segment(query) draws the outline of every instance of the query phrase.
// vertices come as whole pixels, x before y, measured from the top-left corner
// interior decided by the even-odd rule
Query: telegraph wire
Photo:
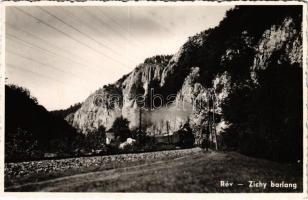
[[[45,12],[49,15],[56,19],[62,23],[76,31],[86,37],[98,44],[98,45],[103,47],[109,50],[115,54],[121,56],[122,56],[122,55],[115,51],[111,48],[104,44],[102,44],[102,43],[91,36],[83,32],[77,28],[70,24],[66,22],[54,14],[41,7],[37,7],[40,9],[44,12]]]
[[[108,27],[116,33],[122,36],[122,38],[125,38],[126,36],[122,34],[122,33],[115,29],[107,23],[106,23],[101,19],[86,9],[84,8],[80,8],[82,9],[87,13],[98,21],[103,25]]]
[[[51,65],[49,65],[45,63],[43,63],[30,57],[25,56],[11,51],[9,50],[7,50],[5,51],[16,56],[20,57],[24,59],[29,60],[42,66],[43,66],[54,69],[54,70],[63,72],[64,73],[68,73],[72,75],[74,74],[72,72],[68,72],[57,68]]]
[[[57,68],[53,66],[49,65],[45,63],[43,63],[34,59],[20,54],[7,50],[5,50],[9,53],[15,56],[20,57],[26,60],[28,60],[32,62],[45,67],[50,68],[56,71],[61,72],[65,74],[69,74],[73,76],[78,77],[78,76],[70,71],[65,71]],[[82,82],[85,82],[85,80],[82,80]]]
[[[76,39],[68,34],[57,28],[51,25],[36,17],[28,13],[17,7],[14,8],[16,9],[28,16],[29,16],[35,19],[46,26],[52,29],[56,30],[56,31],[61,33],[72,40],[73,40],[78,43],[84,46],[101,55],[112,60],[117,63],[125,66],[127,65],[109,56],[104,54],[88,45],[87,44]],[[127,68],[126,66],[125,68]]]
[[[68,71],[62,70],[53,66],[39,61],[30,57],[25,56],[11,51],[9,50],[7,50],[5,51],[15,56],[23,58],[23,59],[28,60],[35,63],[45,67],[50,68],[56,71],[59,71],[65,74],[69,74],[76,77],[79,77],[79,75],[72,72],[73,71]],[[82,80],[82,82],[85,82],[85,80]]]
[[[18,29],[18,31],[20,31],[26,34],[31,36],[31,37],[41,41],[56,49],[57,49],[71,55],[71,56],[76,57],[84,61],[86,60],[84,59],[78,55],[76,54],[74,54],[70,52],[65,51],[61,48],[55,45],[50,42],[45,40],[30,32],[24,30],[19,27],[18,28],[8,23],[6,24],[10,26],[14,29]],[[94,69],[98,71],[100,70],[100,66],[96,65],[95,65]],[[81,64],[79,65],[87,66],[86,64],[75,61],[76,62]],[[67,58],[71,60],[73,59],[69,58]]]
[[[90,67],[88,66],[83,64],[61,55],[47,49],[41,47],[33,43],[28,42],[16,36],[9,33],[6,33],[6,35],[17,40],[21,41],[23,43],[27,44],[28,46],[33,48],[33,47],[49,53],[50,54],[60,57],[63,59],[68,60],[66,61],[68,62],[72,62],[85,67],[88,68]],[[96,68],[95,70],[98,72],[99,72]],[[71,61],[67,61],[69,60]]]
[[[55,82],[60,82],[65,83],[61,80],[57,80],[52,77],[45,74],[40,73],[27,69],[19,67],[15,66],[17,65],[11,65],[13,64],[6,63],[5,65],[10,67],[7,68],[6,66],[6,69],[14,69],[18,71],[22,71],[25,72],[30,73],[37,76],[44,76],[46,78],[51,80]]]
[[[40,73],[27,69],[19,67],[18,67],[15,65],[8,63],[6,63],[5,66],[9,66],[10,67],[6,67],[6,69],[11,70],[13,69],[17,71],[22,71],[33,75],[36,76],[42,77],[42,76],[50,80],[51,81],[57,82],[61,82],[63,84],[67,84],[69,83],[62,81],[64,80],[58,79],[56,79],[52,77],[45,74]],[[79,84],[71,82],[70,84],[75,85],[79,87],[83,87],[85,89],[89,89],[82,84]]]
[[[101,19],[84,8],[82,8],[86,13],[101,24],[104,27],[106,27],[113,31],[115,33],[121,36],[118,38],[122,39],[122,41],[127,43],[127,40],[123,39],[127,37],[126,36],[119,32],[110,25],[111,24],[106,23]]]
[[[122,27],[122,25],[120,25],[117,21],[107,14],[105,13],[104,12],[101,8],[102,7],[97,7],[100,11],[99,13],[103,15],[105,17],[109,19],[115,24],[123,31],[126,32],[127,35],[132,39],[134,40],[131,41],[133,42],[137,45],[141,47],[142,48],[143,48],[145,47],[146,46],[137,40],[134,39],[133,38],[135,37],[130,37],[135,35],[132,35],[132,33]],[[148,48],[145,49],[149,50]]]
[[[125,40],[124,38],[128,38],[126,37],[130,35],[131,34],[127,31],[124,31],[127,33],[122,33],[122,30],[121,32],[116,29],[111,25],[105,22],[99,17],[87,10],[85,9],[87,8],[81,8],[85,11],[93,18],[100,22],[103,26],[107,26],[108,27],[116,33],[121,36],[122,40],[127,43],[128,41],[127,39]],[[144,49],[149,50],[144,44],[137,42],[133,40],[131,40],[137,48],[141,48]]]
[[[96,40],[94,41],[97,42],[97,43],[105,48],[106,48],[115,54],[120,56],[124,56],[123,55],[116,51],[112,48],[110,47],[106,44],[102,43],[99,41],[93,38],[92,40]],[[68,12],[73,16],[78,19],[79,19],[78,22],[81,23],[88,28],[94,30],[93,27],[88,26],[87,24],[83,23],[81,18],[77,18],[79,17],[77,16],[73,13],[67,10],[65,10],[62,8],[60,8],[64,10],[64,12]],[[137,60],[133,60],[129,58],[126,59],[128,59],[132,62],[134,63],[138,61]],[[95,31],[102,32],[98,29],[95,29]],[[116,42],[115,42],[117,46],[121,46]],[[87,36],[91,39],[93,37],[89,36]],[[92,16],[91,12],[90,14],[89,12],[88,14]],[[70,27],[73,27],[71,24]],[[87,37],[86,34],[85,36]]]

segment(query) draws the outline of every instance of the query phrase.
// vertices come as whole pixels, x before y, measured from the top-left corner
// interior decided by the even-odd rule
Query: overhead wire
[[[14,8],[18,10],[22,13],[37,20],[38,21],[48,27],[55,30],[60,33],[64,35],[72,40],[73,40],[81,45],[82,45],[101,55],[119,64],[124,65],[125,69],[126,64],[119,61],[110,56],[104,54],[96,49],[81,41],[75,38],[68,34],[56,27],[51,25],[35,16],[32,15],[21,9],[17,7]]]
[[[30,57],[28,57],[18,53],[10,51],[11,50],[7,50],[5,51],[15,56],[17,56],[26,60],[28,60],[35,63],[48,68],[52,69],[56,71],[61,71],[63,73],[74,75],[72,72],[73,71],[65,71],[48,64],[42,62],[37,60]]]
[[[115,19],[104,12],[101,7],[98,6],[97,8],[102,12],[99,12],[100,14],[109,19],[115,24],[124,32],[127,32],[125,33],[129,36],[133,36],[135,35],[131,32],[123,28],[123,26],[118,23]],[[130,37],[131,41],[133,42],[139,46],[144,49],[147,49],[148,51],[148,48],[146,48],[146,45],[142,43],[135,39],[133,38],[135,37]]]
[[[89,24],[84,23],[82,18],[80,18],[76,15],[70,11],[66,9],[67,10],[63,10],[66,8],[61,8],[65,13],[69,13],[78,20],[75,21],[77,21],[81,24],[89,29],[91,29],[99,32],[102,33],[101,30],[100,30],[96,28],[90,27]],[[101,45],[109,50],[115,54],[120,56],[123,57],[123,55],[106,44],[106,40],[105,42],[104,40],[105,43],[103,43],[97,40]],[[129,59],[132,63],[136,63],[137,60],[133,60],[135,59],[133,58],[128,57],[127,59]],[[117,49],[121,49],[120,44],[117,43],[116,46],[117,44]],[[110,43],[110,41],[107,42]],[[114,44],[116,43],[114,42],[113,42]]]
[[[39,46],[33,43],[27,41],[18,37],[15,35],[11,34],[7,32],[6,35],[9,36],[9,39],[14,40],[11,38],[15,38],[14,39],[19,41],[25,44],[29,47],[32,48],[36,48],[43,51],[53,55],[61,58],[66,60],[66,62],[67,62],[71,63],[70,62],[83,66],[87,68],[89,68],[89,66],[78,62],[72,59],[66,57],[62,55],[49,50]],[[94,69],[98,72],[101,72],[96,69]]]
[[[101,67],[96,65],[93,67],[93,64],[89,65],[87,65],[84,63],[82,63],[75,60],[78,59],[88,62],[79,55],[73,53],[69,51],[65,51],[64,49],[57,46],[47,40],[45,40],[38,36],[30,32],[20,28],[21,27],[16,27],[9,23],[6,23],[6,25],[11,26],[13,29],[19,31],[17,32],[22,32],[26,34],[27,35],[31,36],[31,37],[44,43],[44,44],[48,44],[49,47],[53,47],[53,48],[63,52],[66,54],[73,56],[75,58],[74,62],[84,66],[90,67],[95,69],[95,70],[99,71]],[[74,59],[68,58],[69,60],[73,60]],[[9,31],[5,32],[8,33],[8,32]]]

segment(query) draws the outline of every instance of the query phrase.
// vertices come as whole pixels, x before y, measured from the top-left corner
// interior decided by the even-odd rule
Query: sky
[[[215,26],[223,19],[225,12],[231,8],[230,6],[190,6],[186,5],[178,6],[131,6],[52,6],[6,7],[5,32],[5,69],[8,84],[15,84],[29,89],[32,96],[36,97],[39,103],[49,110],[64,109],[78,102],[82,102],[93,92],[104,85],[112,83],[135,68],[139,64],[143,62],[145,58],[163,54],[175,54],[189,37],[199,32]]]

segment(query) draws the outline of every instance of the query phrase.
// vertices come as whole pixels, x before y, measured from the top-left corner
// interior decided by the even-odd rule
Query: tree
[[[193,135],[192,130],[190,126],[189,121],[187,121],[183,126],[178,132],[178,133],[180,137],[180,144],[179,144],[180,146],[185,148],[192,147],[194,144],[195,140],[194,133]]]
[[[231,126],[226,131],[224,139],[226,146],[237,150],[247,155],[266,158],[281,161],[296,161],[302,159],[302,122],[303,124],[302,115],[303,110],[302,105],[302,77],[301,79],[302,69],[297,65],[291,64],[287,63],[270,63],[269,67],[263,71],[258,72],[258,78],[259,84],[255,86],[247,84],[240,84],[229,96],[223,107],[226,121],[231,122]]]
[[[7,138],[6,136],[5,145],[5,156],[6,162],[11,161],[20,161],[32,158],[37,158],[41,156],[42,152],[39,151],[38,146],[38,141],[34,138],[32,133],[27,131],[20,128],[17,128],[16,132],[14,133],[10,133]]]
[[[5,85],[5,128],[6,156],[7,160],[21,159],[23,160],[38,159],[38,155],[42,157],[43,153],[36,153],[39,151],[41,152],[70,154],[74,148],[72,145],[77,135],[76,129],[71,126],[62,118],[55,116],[49,112],[42,106],[38,102],[35,97],[31,96],[30,91],[24,88],[14,85]],[[32,142],[36,146],[30,145]],[[28,155],[22,156],[24,154]]]
[[[104,126],[100,126],[97,130],[91,131],[88,132],[85,139],[85,147],[88,151],[93,150],[103,150],[105,148],[106,134],[105,128]]]
[[[112,128],[114,132],[115,136],[115,138],[121,142],[127,141],[125,140],[129,137],[130,137],[129,121],[121,116],[121,117],[115,119],[114,124],[113,122]]]

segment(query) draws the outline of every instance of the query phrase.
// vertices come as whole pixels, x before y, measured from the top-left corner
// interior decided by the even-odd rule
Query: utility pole
[[[141,134],[141,129],[142,117],[141,108],[139,108],[139,134]]]
[[[216,98],[214,90],[213,91],[212,99],[213,105],[213,133],[215,137],[215,149],[218,150],[218,144],[216,131],[215,116],[215,110]]]
[[[208,105],[207,103],[208,107],[208,128],[209,134],[211,137],[212,138],[213,138],[212,133],[212,128],[211,130],[212,126],[211,123],[210,108],[210,102],[211,96],[212,95],[208,94]]]
[[[166,121],[166,125],[168,138],[168,143],[170,144],[169,130],[169,123],[170,122]]]

